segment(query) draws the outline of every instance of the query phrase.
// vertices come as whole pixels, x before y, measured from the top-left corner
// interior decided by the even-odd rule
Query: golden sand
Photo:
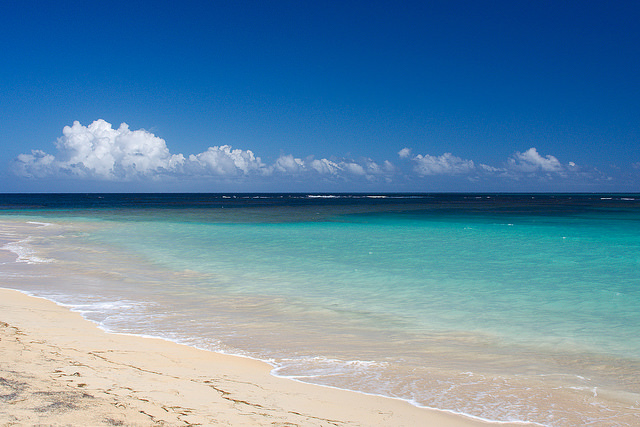
[[[271,366],[260,361],[205,351],[159,339],[106,333],[76,313],[47,300],[25,295],[17,291],[0,289],[0,425],[75,425],[92,426],[107,425],[146,426],[157,425],[304,426],[480,426],[488,423],[439,411],[415,407],[403,401],[302,383],[270,375]]]

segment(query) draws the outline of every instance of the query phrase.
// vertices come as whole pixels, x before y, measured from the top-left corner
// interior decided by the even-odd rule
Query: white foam
[[[27,221],[27,223],[32,224],[43,226],[45,226],[43,227],[54,225],[50,223],[49,223],[33,221]]]
[[[350,375],[360,371],[364,371],[373,368],[380,368],[387,367],[389,363],[385,362],[362,360],[343,360],[317,356],[288,359],[282,359],[273,370],[272,375],[292,379],[298,379],[322,378],[332,376]],[[294,369],[298,371],[304,371],[304,374],[286,374],[282,372],[290,369]]]
[[[403,398],[384,394],[367,392],[359,390],[338,387],[330,385],[314,382],[310,382],[316,386],[336,390],[345,390],[364,395],[380,397],[388,399],[406,402],[414,406],[429,410],[456,415],[486,423],[497,424],[496,425],[517,423],[518,424],[543,427],[546,425],[535,422],[522,420],[515,418],[507,420],[499,420],[477,416],[460,411],[429,406],[421,404],[413,399]],[[310,383],[302,379],[311,379],[315,377],[325,377],[329,375],[308,375],[292,376],[283,375],[278,372],[279,368],[274,368],[270,374],[276,377],[283,378],[302,383]],[[359,363],[379,363],[381,362],[359,361],[349,361]],[[335,373],[330,375],[339,375]],[[327,360],[335,360],[333,359],[324,359]]]
[[[130,310],[138,307],[147,306],[148,304],[125,300],[121,300],[117,301],[105,301],[89,303],[84,304],[80,303],[69,304],[65,303],[59,303],[59,305],[69,308],[73,311],[81,313],[99,312],[103,312],[107,310]]]
[[[25,239],[14,242],[8,243],[0,248],[12,252],[17,255],[16,262],[23,262],[29,264],[49,263],[54,261],[51,259],[41,258],[36,256],[36,252],[27,244],[32,240],[32,237],[28,237]]]

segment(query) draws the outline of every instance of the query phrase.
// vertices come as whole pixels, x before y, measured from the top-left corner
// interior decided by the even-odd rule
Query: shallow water
[[[275,374],[312,382],[407,399],[417,404],[495,420],[532,422],[547,425],[640,425],[640,195],[389,195],[385,198],[348,195],[141,195],[4,196],[0,197],[3,247],[17,255],[4,261],[0,275],[7,287],[18,288],[71,306],[108,330],[158,336],[208,349],[246,355],[272,362]]]

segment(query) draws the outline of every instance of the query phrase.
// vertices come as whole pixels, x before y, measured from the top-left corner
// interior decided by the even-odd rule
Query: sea
[[[107,331],[157,337],[208,350],[265,360],[273,366],[273,376],[405,400],[413,404],[491,421],[550,426],[640,426],[640,194],[293,194],[2,194],[0,202],[0,286],[47,298],[78,312]]]

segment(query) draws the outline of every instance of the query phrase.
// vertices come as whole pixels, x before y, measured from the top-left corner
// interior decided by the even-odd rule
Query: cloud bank
[[[477,182],[515,182],[525,180],[544,181],[580,179],[584,181],[604,178],[577,166],[574,162],[562,163],[552,155],[541,155],[534,146],[522,152],[515,152],[500,165],[492,166],[465,159],[448,152],[440,155],[424,154],[412,154],[413,149],[406,147],[397,152],[397,164],[389,160],[377,161],[370,158],[297,158],[290,154],[281,154],[274,162],[265,162],[251,150],[235,148],[229,145],[213,146],[198,154],[172,154],[163,139],[145,130],[131,130],[125,122],[115,129],[105,120],[97,120],[85,127],[78,122],[64,127],[62,136],[55,142],[56,154],[49,154],[41,150],[33,150],[28,154],[21,154],[12,162],[11,169],[18,176],[31,179],[67,178],[117,182],[142,181],[159,181],[175,179],[208,180],[234,182],[252,182],[278,181],[352,183],[394,183],[400,185],[407,182],[428,182],[439,177]]]
[[[64,126],[63,135],[55,143],[58,154],[54,156],[39,150],[32,150],[31,154],[20,154],[14,162],[14,171],[20,176],[41,178],[55,176],[70,176],[108,180],[127,180],[137,176],[154,176],[177,168],[186,162],[183,155],[171,155],[164,140],[144,130],[131,131],[124,122],[118,129],[113,129],[111,125],[103,120],[98,120],[86,127],[76,121],[72,126]]]

